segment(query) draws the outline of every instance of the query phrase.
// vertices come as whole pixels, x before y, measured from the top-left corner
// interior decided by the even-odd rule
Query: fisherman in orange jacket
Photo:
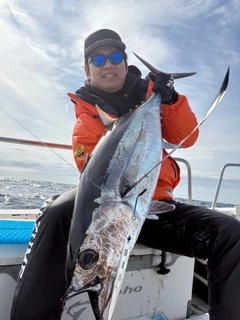
[[[126,46],[116,32],[106,29],[102,29],[93,33],[85,40],[84,51],[85,64],[84,69],[87,77],[84,86],[69,96],[74,103],[77,120],[73,132],[73,152],[79,171],[83,171],[88,158],[105,130],[104,126],[95,107],[96,104],[111,117],[120,117],[129,111],[133,110],[154,92],[160,91],[162,99],[161,113],[163,138],[170,143],[177,144],[185,138],[197,125],[197,121],[189,106],[186,98],[175,91],[173,80],[170,75],[149,75],[146,79],[142,79],[140,71],[135,66],[128,66],[125,50]],[[158,220],[146,220],[139,235],[138,241],[148,246],[170,252],[207,260],[210,316],[210,320],[240,320],[240,306],[239,302],[240,292],[240,222],[233,218],[206,208],[199,207],[174,201],[173,196],[173,191],[180,179],[180,170],[173,158],[169,157],[162,165],[155,193],[154,199],[163,200],[174,204],[176,208],[170,212],[161,213]],[[65,265],[68,237],[74,204],[76,188],[52,199],[42,207],[20,272],[14,297],[11,314],[11,320],[30,320],[35,319],[56,320],[61,318],[62,308],[61,299],[66,291],[65,280]],[[194,144],[198,136],[198,130],[186,140],[184,147],[189,147]],[[167,155],[164,149],[163,156]]]
[[[105,128],[99,116],[94,104],[100,102],[96,101],[88,102],[91,97],[85,97],[86,93],[85,88],[80,88],[75,95],[70,93],[68,94],[74,103],[75,113],[77,120],[73,130],[73,136],[72,141],[74,157],[75,161],[80,172],[82,172],[86,159],[86,155],[90,155],[100,138],[105,133]],[[190,108],[186,97],[174,92],[176,101],[170,105],[163,103],[161,107],[162,127],[162,131],[163,139],[173,144],[178,144],[196,127],[197,123],[196,117]],[[159,179],[153,199],[166,199],[173,200],[173,191],[180,179],[180,172],[179,167],[173,158],[169,157],[162,163]],[[151,95],[153,91],[154,83],[150,78],[146,79],[140,79],[141,74],[137,67],[129,66],[128,71],[127,78],[131,78],[131,83],[134,83],[130,87],[132,91],[140,90],[139,87],[145,88],[141,95],[142,100],[131,101],[132,105],[124,110],[126,113],[130,108],[136,108],[140,103]],[[186,148],[192,146],[195,142],[198,136],[198,129],[186,140],[183,146]],[[112,118],[123,116],[123,108],[116,113],[116,110],[103,106]],[[170,79],[170,75],[166,76],[161,76],[161,82],[164,77],[165,84]],[[90,80],[85,80],[85,87],[91,87]],[[113,103],[118,104],[120,99],[117,97]],[[126,96],[123,103],[128,104],[128,99]],[[163,150],[163,157],[167,155],[167,151]],[[133,94],[128,89],[127,95]]]

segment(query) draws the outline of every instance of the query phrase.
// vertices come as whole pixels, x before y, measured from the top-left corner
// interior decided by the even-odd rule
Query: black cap
[[[126,50],[126,46],[122,41],[120,37],[115,31],[108,29],[101,29],[91,34],[85,39],[84,46],[84,51],[85,65],[87,65],[89,56],[93,51],[99,47],[108,45],[117,47],[122,51]]]

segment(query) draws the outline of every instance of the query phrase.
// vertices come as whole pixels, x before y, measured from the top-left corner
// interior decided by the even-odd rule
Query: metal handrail
[[[54,143],[44,142],[31,140],[2,137],[0,135],[0,142],[4,142],[17,144],[26,145],[36,146],[53,148],[64,149],[72,149],[72,147],[71,145],[67,145]],[[175,160],[176,161],[184,163],[186,165],[188,177],[188,203],[191,204],[192,204],[192,182],[191,167],[189,163],[189,162],[182,158],[174,158]]]
[[[182,158],[176,158],[178,157],[174,158],[174,160],[178,162],[182,162],[186,165],[188,177],[188,203],[191,204],[192,204],[192,180],[191,167],[188,161]]]
[[[228,163],[226,164],[221,168],[220,175],[217,186],[214,198],[212,204],[211,209],[215,209],[217,200],[223,177],[223,175],[225,171],[226,168],[231,166],[232,167],[240,167],[240,164],[234,163]]]
[[[36,146],[53,148],[64,149],[72,149],[72,147],[71,145],[67,145],[54,143],[45,142],[29,140],[12,138],[2,137],[0,137],[0,142],[14,143],[16,144],[29,145]]]
[[[52,148],[65,149],[72,150],[72,146],[63,144],[45,142],[39,141],[20,139],[13,138],[3,137],[0,136],[0,142],[4,142],[11,143],[26,145],[37,146]],[[224,172],[227,167],[240,167],[240,163],[227,163],[221,168],[220,175],[216,189],[215,195],[212,204],[211,209],[215,209],[217,200],[219,193],[223,177]],[[184,163],[186,165],[188,178],[188,203],[192,205],[192,178],[191,167],[188,161],[182,158],[177,158],[176,156],[175,161]]]

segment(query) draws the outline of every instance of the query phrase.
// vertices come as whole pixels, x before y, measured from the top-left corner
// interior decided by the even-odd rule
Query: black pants
[[[195,257],[208,260],[208,278],[210,314],[210,320],[240,320],[240,222],[232,217],[207,209],[191,205],[172,202],[176,204],[175,211],[159,214],[159,220],[146,220],[139,237],[138,241],[148,246],[191,257]],[[37,221],[37,233],[34,233],[31,251],[23,265],[23,272],[21,278],[19,277],[13,301],[11,316],[11,320],[59,320],[62,312],[61,299],[65,291],[65,263],[68,237],[76,190],[75,189],[65,193],[54,200],[43,210],[43,214]]]

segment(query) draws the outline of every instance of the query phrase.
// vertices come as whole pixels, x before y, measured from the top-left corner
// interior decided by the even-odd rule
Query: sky
[[[134,51],[157,68],[167,72],[198,72],[195,76],[175,81],[175,89],[188,98],[190,105],[198,120],[202,119],[210,106],[220,87],[228,67],[230,67],[230,81],[225,96],[217,108],[201,126],[199,139],[193,147],[176,151],[172,156],[185,159],[191,164],[193,199],[212,201],[221,168],[227,163],[240,163],[240,106],[239,102],[240,64],[240,43],[239,39],[240,21],[240,0],[167,0],[130,0],[126,1],[94,0],[40,0],[0,0],[0,137],[34,140],[71,145],[71,135],[75,120],[74,107],[67,95],[68,91],[73,93],[82,86],[86,76],[83,69],[83,40],[91,33],[102,28],[112,29],[119,33],[127,47],[128,63],[136,65],[144,76],[149,72],[133,54]],[[79,175],[75,165],[71,151],[18,145],[0,142],[1,153],[0,160],[0,176],[9,176],[29,179],[77,184]],[[225,172],[219,202],[239,204],[240,184],[240,167],[228,167]],[[184,164],[179,163],[182,170],[182,181],[175,191],[175,197],[187,198],[187,172]]]

